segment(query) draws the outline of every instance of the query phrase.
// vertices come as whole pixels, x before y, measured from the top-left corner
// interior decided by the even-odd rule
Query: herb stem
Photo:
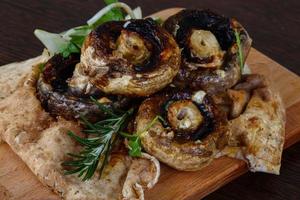
[[[238,48],[238,53],[240,64],[241,71],[243,71],[244,64],[243,59],[243,54],[241,45],[241,41],[239,32],[236,30],[235,31],[235,35]]]

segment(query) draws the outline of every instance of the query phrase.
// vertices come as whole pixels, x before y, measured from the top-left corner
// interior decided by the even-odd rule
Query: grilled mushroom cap
[[[100,110],[91,100],[88,96],[76,94],[73,94],[69,89],[67,81],[72,75],[76,64],[79,63],[79,54],[72,54],[67,58],[63,58],[61,54],[57,54],[50,59],[45,65],[43,72],[41,73],[37,83],[37,96],[40,100],[43,107],[50,113],[55,116],[61,116],[67,119],[72,119],[77,118],[81,115],[83,115],[87,118],[92,121],[98,120],[105,117],[107,115]],[[129,100],[128,98],[119,97],[115,96],[106,96],[96,91],[92,94],[96,98],[107,107],[116,108],[120,108],[124,107],[128,104]]]
[[[89,34],[84,43],[81,56],[81,63],[77,66],[74,74],[69,84],[74,90],[81,91],[81,93],[90,93],[90,85],[94,86],[106,93],[114,94],[118,94],[130,96],[148,96],[160,90],[170,83],[178,72],[180,63],[180,51],[173,37],[166,31],[160,27],[151,19],[142,19],[140,20],[118,21],[108,22],[100,26]]]
[[[185,9],[167,19],[164,24],[164,28],[173,35],[179,46],[182,50],[182,64],[180,70],[173,83],[175,85],[180,88],[188,87],[197,90],[201,89],[211,93],[220,92],[232,87],[240,80],[241,74],[241,68],[238,53],[238,48],[235,36],[235,31],[239,32],[244,61],[247,56],[251,46],[251,39],[246,31],[236,20],[227,18],[223,16],[214,13],[208,10],[195,10]]]
[[[213,158],[218,148],[222,148],[226,142],[226,138],[222,137],[226,133],[227,127],[227,121],[225,116],[218,108],[214,106],[208,95],[203,96],[203,90],[199,93],[183,92],[172,92],[165,94],[156,95],[145,100],[139,108],[135,122],[136,124],[136,132],[140,134],[141,140],[143,147],[148,153],[153,155],[161,161],[172,167],[180,170],[191,171],[197,170],[207,165]],[[163,116],[165,120],[157,122],[150,128],[146,129],[152,121],[158,115]]]

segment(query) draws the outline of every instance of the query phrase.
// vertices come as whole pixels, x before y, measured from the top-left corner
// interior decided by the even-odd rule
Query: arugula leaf
[[[104,15],[91,26],[96,27],[99,25],[108,21],[119,21],[124,19],[124,16],[121,9],[119,8],[114,8],[112,9]],[[104,0],[104,2],[108,5],[115,3],[119,2],[117,1],[119,0]]]
[[[118,2],[118,0],[104,0],[104,1],[106,4],[107,5]]]
[[[64,49],[68,46],[69,42],[69,41],[63,38],[62,35],[45,31],[44,30],[36,29],[34,32],[34,34],[44,45],[48,50],[50,53],[55,54],[53,53],[58,53],[63,49]]]
[[[38,66],[41,73],[43,72],[45,67],[46,63],[40,63],[39,66]]]
[[[128,144],[130,148],[129,151],[129,155],[133,157],[140,157],[142,152],[141,141],[140,137],[138,136],[133,137],[135,138],[130,138]]]
[[[125,138],[127,138],[128,139],[129,155],[133,157],[140,157],[142,152],[142,147],[141,140],[140,136],[150,129],[158,120],[162,120],[164,119],[160,116],[156,116],[146,127],[143,131],[133,134],[131,134],[123,132],[118,133]]]
[[[96,27],[101,24],[108,21],[117,21],[125,19],[124,15],[123,10],[129,14],[130,18],[136,18],[132,10],[127,4],[119,2],[116,0],[104,0],[108,6],[104,8],[97,13],[90,19],[88,20],[86,25],[81,26],[70,29],[64,32],[58,34],[56,33],[52,33],[45,31],[37,29],[34,32],[35,36],[41,41],[52,55],[59,53],[63,53],[64,58],[72,53],[80,53],[80,49],[84,41],[86,36]],[[139,7],[136,11],[140,16],[142,14]],[[138,17],[141,18],[141,16]]]
[[[75,43],[70,42],[67,47],[60,52],[63,56],[65,58],[69,56],[70,54],[75,53],[80,53],[80,48],[74,44]]]

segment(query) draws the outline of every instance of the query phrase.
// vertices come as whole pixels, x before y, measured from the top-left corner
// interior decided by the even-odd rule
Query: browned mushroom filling
[[[100,26],[95,30],[91,33],[86,43],[84,48],[88,48],[88,46],[92,46],[95,50],[97,56],[101,56],[101,59],[105,60],[122,58],[126,59],[128,63],[111,63],[114,64],[125,65],[120,67],[124,67],[124,70],[131,71],[129,70],[142,71],[153,70],[160,59],[160,54],[164,47],[165,41],[161,40],[165,37],[160,36],[161,33],[157,30],[157,26],[152,19],[146,19],[144,20],[116,21],[108,22]],[[131,69],[132,65],[134,67]]]
[[[152,48],[152,44],[147,41],[144,40],[139,34],[134,32],[130,32],[126,30],[122,30],[120,35],[117,40],[117,42],[112,45],[116,45],[114,52],[113,50],[113,55],[117,57],[125,58],[126,59],[130,62],[136,66],[140,65],[144,65],[151,56]]]
[[[166,119],[165,128],[170,127],[175,134],[175,138],[179,141],[196,140],[201,139],[207,135],[215,130],[216,126],[220,126],[218,124],[224,122],[224,117],[212,103],[209,97],[202,91],[198,91],[193,94],[189,92],[177,92],[167,96],[164,104],[162,110],[162,115]]]
[[[194,90],[203,90],[211,94],[223,91],[235,85],[240,80],[241,72],[241,66],[238,54],[235,35],[235,30],[237,30],[241,40],[241,46],[244,58],[246,57],[250,49],[251,44],[251,40],[243,27],[235,20],[216,14],[209,10],[191,9],[185,9],[167,19],[164,24],[164,28],[173,35],[182,51],[181,52],[182,62],[180,70],[173,83],[176,87],[183,88],[190,88]]]
[[[186,65],[193,70],[197,69],[198,67],[211,68],[220,68],[224,61],[224,57],[225,53],[235,40],[234,37],[234,33],[231,27],[229,19],[222,16],[216,14],[208,10],[184,10],[178,16],[174,18],[174,23],[171,18],[165,24],[166,29],[170,31],[172,30],[176,32],[175,34],[176,40],[181,48],[183,48],[182,54]]]
[[[65,58],[61,55],[57,54],[50,59],[45,65],[43,72],[41,74],[37,83],[37,96],[40,100],[43,107],[51,114],[55,116],[62,116],[67,119],[72,119],[77,118],[81,115],[85,115],[89,120],[94,121],[98,119],[104,118],[106,114],[100,111],[96,105],[92,102],[89,96],[74,94],[69,89],[67,81],[72,75],[76,64],[79,63],[79,54],[71,54],[69,57]],[[129,99],[123,97],[117,96],[105,96],[97,90],[93,93],[93,97],[98,99],[98,101],[108,107],[115,108],[120,108],[124,107],[128,105]]]
[[[263,75],[256,74],[251,74],[247,75],[243,75],[241,81],[236,85],[233,88],[229,89],[225,92],[216,94],[212,96],[213,99],[215,104],[219,106],[225,113],[227,113],[228,118],[231,119],[239,117],[244,111],[252,95],[253,91],[257,89],[266,87],[267,86],[267,82]]]
[[[145,19],[122,21],[112,21],[104,23],[89,34],[85,40],[81,52],[81,60],[80,65],[77,65],[74,74],[69,83],[74,92],[89,94],[91,93],[91,88],[96,88],[108,94],[113,94],[131,96],[148,96],[160,90],[172,82],[179,69],[180,63],[180,51],[175,41],[171,35],[161,27],[156,24],[151,18]]]

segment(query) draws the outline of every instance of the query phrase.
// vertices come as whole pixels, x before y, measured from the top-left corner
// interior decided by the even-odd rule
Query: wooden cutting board
[[[185,200],[198,199],[203,197],[241,175],[247,171],[247,167],[245,162],[225,157],[222,157],[212,162],[208,167],[196,172],[180,172],[170,168],[162,164],[162,171],[160,179],[157,185],[151,190],[146,192],[146,199],[153,200]],[[255,73],[265,74],[268,78],[272,80],[273,87],[280,92],[286,107],[287,113],[286,138],[285,148],[287,148],[300,140],[300,80],[299,76],[289,71],[271,59],[254,49],[252,49],[248,58],[247,62],[251,70]],[[0,144],[0,200],[10,199],[25,200],[58,200],[59,198],[49,189],[43,186],[20,159],[10,150],[9,146],[5,144]],[[179,8],[172,8],[153,14],[164,19],[173,14],[179,11]]]

